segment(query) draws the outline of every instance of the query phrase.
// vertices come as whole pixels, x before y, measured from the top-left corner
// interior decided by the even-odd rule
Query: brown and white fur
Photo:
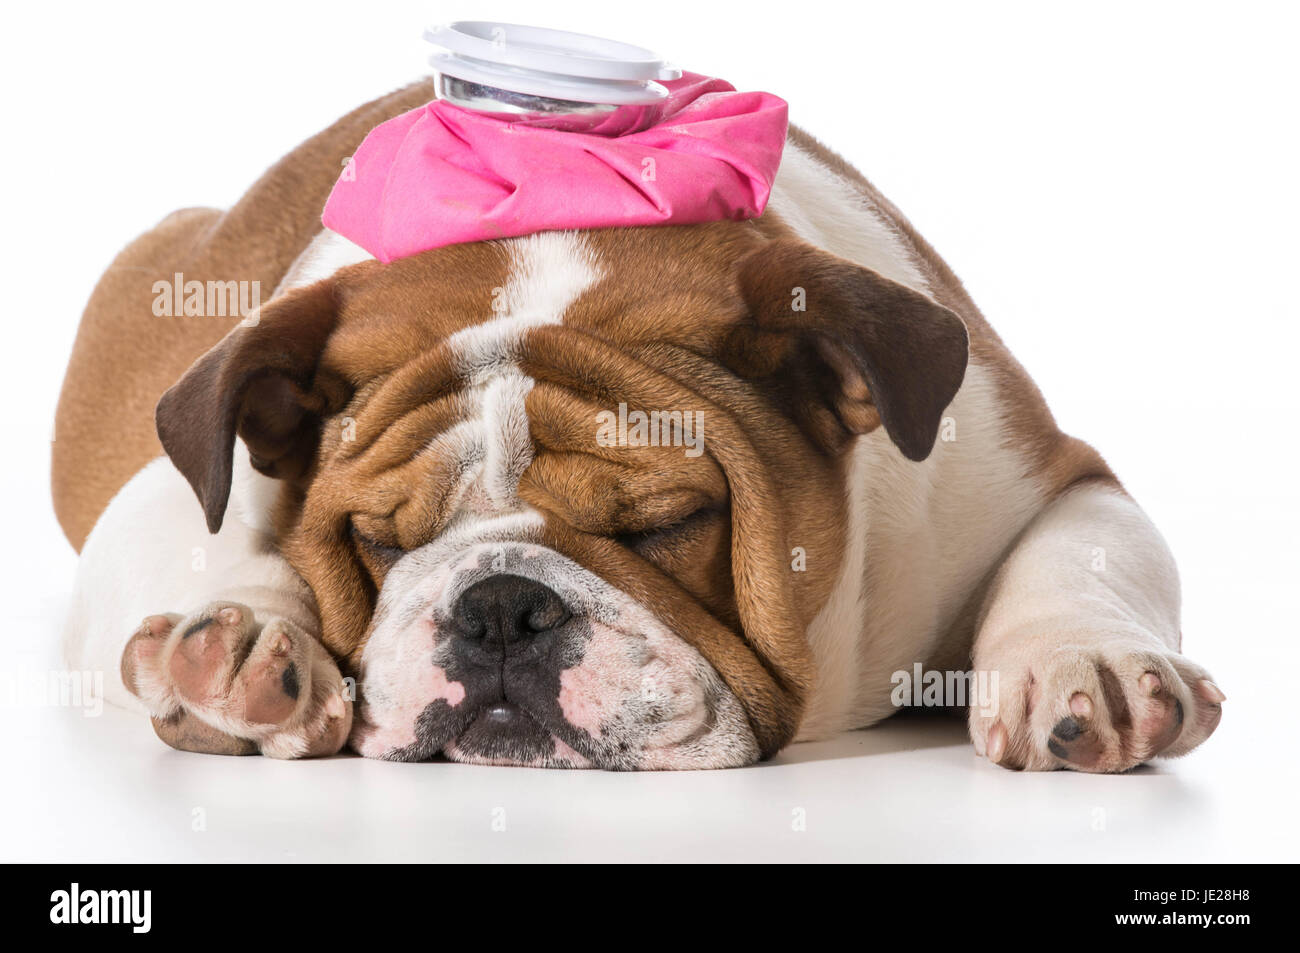
[[[357,110],[279,162],[231,211],[178,211],[126,249],[100,282],[83,318],[59,405],[53,475],[56,513],[81,558],[65,649],[74,668],[110,671],[108,700],[147,711],[166,742],[190,750],[302,757],[351,747],[367,756],[623,768],[717,767],[749,763],[789,743],[874,724],[896,711],[893,673],[924,669],[997,672],[997,698],[969,710],[975,750],[1010,768],[1113,771],[1191,750],[1217,727],[1224,694],[1180,650],[1178,574],[1163,540],[1092,448],[1059,432],[1033,383],[992,332],[949,268],[856,170],[793,127],[768,211],[757,222],[541,235],[434,251],[385,266],[319,224],[319,213],[341,163],[373,125],[431,98],[420,83]],[[701,410],[708,453],[690,460],[677,448],[593,450],[594,415],[626,396],[630,406]],[[154,317],[153,283],[179,272],[196,279],[256,280],[277,290],[257,320]],[[464,622],[520,598],[552,643],[502,641],[502,688],[488,690],[456,675],[475,664]],[[507,728],[492,725],[494,696],[517,692],[526,711]],[[808,294],[808,325],[781,313],[797,288]]]

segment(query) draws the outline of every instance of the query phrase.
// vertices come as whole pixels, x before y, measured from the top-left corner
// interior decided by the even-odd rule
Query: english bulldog
[[[81,557],[64,645],[73,669],[111,671],[107,700],[148,713],[159,737],[179,750],[301,758],[350,750],[380,759],[619,769],[720,768],[768,759],[790,743],[875,724],[900,708],[900,673],[976,673],[987,697],[965,701],[974,751],[1004,768],[1114,772],[1192,750],[1216,729],[1225,695],[1181,650],[1178,574],[1163,539],[1092,447],[1060,432],[1034,384],[996,336],[948,266],[859,171],[793,126],[767,210],[757,219],[696,225],[557,231],[438,248],[384,264],[320,224],[322,207],[345,159],[372,127],[434,98],[424,81],[359,108],[282,159],[230,210],[180,210],[129,245],[101,279],[81,322],[58,407],[52,469],[55,512]],[[246,282],[273,291],[249,314],[189,308],[191,283],[209,290]],[[157,304],[173,280],[180,300]]]

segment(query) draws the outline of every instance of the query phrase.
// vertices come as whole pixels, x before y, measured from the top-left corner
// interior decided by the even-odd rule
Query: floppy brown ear
[[[905,456],[914,461],[924,460],[932,450],[943,413],[962,383],[968,358],[968,335],[964,324],[955,313],[907,287],[870,270],[798,240],[782,239],[771,241],[742,261],[739,288],[749,308],[749,319],[733,331],[725,346],[728,363],[740,374],[751,379],[782,405],[816,442],[832,453],[844,446],[851,436],[870,431],[880,424]]]
[[[343,382],[318,373],[318,360],[338,320],[336,288],[332,278],[282,294],[264,306],[253,321],[236,327],[197,361],[161,398],[154,413],[157,431],[164,450],[192,486],[204,510],[209,532],[216,533],[221,527],[230,492],[235,436],[241,436],[249,447],[253,468],[273,477],[290,478],[303,474],[317,446],[321,414],[342,406],[349,393]]]

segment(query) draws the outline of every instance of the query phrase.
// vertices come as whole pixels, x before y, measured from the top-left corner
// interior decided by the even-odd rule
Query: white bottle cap
[[[445,52],[434,53],[429,62],[440,75],[440,93],[446,98],[460,97],[462,105],[510,112],[527,111],[563,111],[567,104],[597,104],[606,106],[653,105],[664,101],[669,91],[657,81],[679,79],[682,73],[649,50],[628,44],[572,32],[486,21],[459,21],[426,30],[424,38]],[[539,104],[533,99],[555,101],[553,105]],[[462,82],[447,84],[446,76]]]

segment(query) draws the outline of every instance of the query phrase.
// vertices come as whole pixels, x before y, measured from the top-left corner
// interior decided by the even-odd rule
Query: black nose
[[[474,584],[464,591],[456,602],[452,613],[453,621],[463,638],[482,644],[484,648],[503,650],[561,626],[569,619],[570,614],[561,598],[545,585],[523,577],[503,574],[491,576]]]

